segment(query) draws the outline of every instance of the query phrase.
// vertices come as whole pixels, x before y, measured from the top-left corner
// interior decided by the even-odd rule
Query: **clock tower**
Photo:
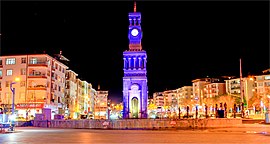
[[[141,20],[141,13],[136,11],[136,2],[134,2],[134,12],[129,13],[129,29],[128,33],[129,43],[129,49],[123,52],[123,56],[124,64],[123,68],[124,72],[123,83],[123,119],[132,118],[146,118],[148,117],[147,113],[148,97],[147,74],[146,68],[147,56],[146,51],[142,50],[141,41],[142,37]]]

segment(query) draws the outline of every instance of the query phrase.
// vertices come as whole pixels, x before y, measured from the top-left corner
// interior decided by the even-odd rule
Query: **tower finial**
[[[134,12],[136,12],[136,1],[134,0]]]

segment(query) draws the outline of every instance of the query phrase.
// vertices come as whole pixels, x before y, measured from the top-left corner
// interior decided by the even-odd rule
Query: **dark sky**
[[[190,1],[192,2],[183,1],[167,2],[137,1],[137,11],[142,12],[142,26],[143,34],[142,45],[143,49],[147,51],[148,59],[147,67],[149,94],[151,96],[153,92],[162,91],[169,89],[175,89],[187,85],[192,85],[191,80],[207,76],[214,77],[224,75],[234,75],[239,77],[239,58],[242,57],[243,67],[243,75],[252,74],[258,74],[263,70],[269,68],[269,2],[265,1],[255,2],[250,1],[242,2],[227,1],[221,2],[208,1],[202,2]],[[32,53],[41,53],[45,50],[49,54],[58,53],[62,50],[64,56],[70,59],[69,68],[78,73],[80,79],[85,80],[93,84],[93,86],[96,90],[99,83],[102,90],[109,90],[109,97],[115,102],[122,101],[123,51],[128,49],[128,13],[133,11],[133,0],[129,1],[107,2],[82,1],[78,2],[72,1],[48,2],[1,2],[1,55]]]

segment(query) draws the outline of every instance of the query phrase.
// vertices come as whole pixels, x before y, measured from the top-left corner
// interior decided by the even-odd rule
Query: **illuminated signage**
[[[20,104],[16,104],[16,109],[24,109],[31,108],[29,109],[34,108],[43,108],[44,106],[44,104],[42,103],[18,103]]]

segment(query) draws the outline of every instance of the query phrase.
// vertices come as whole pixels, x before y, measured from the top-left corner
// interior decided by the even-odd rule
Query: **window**
[[[37,58],[31,58],[30,60],[30,64],[37,64]]]
[[[265,82],[265,86],[268,86],[266,87],[270,86],[270,82]]]
[[[26,70],[27,69],[23,68],[21,70],[21,75],[26,75]]]
[[[20,81],[20,87],[25,87],[26,83],[25,81]]]
[[[61,101],[60,97],[56,97],[58,98],[58,103],[61,103]]]
[[[48,69],[46,74],[48,75],[46,76],[50,76],[50,71]]]
[[[257,77],[257,80],[263,80],[263,77],[259,76],[261,77]]]
[[[24,57],[25,58],[21,58],[21,63],[23,63],[21,64],[26,63],[26,58]]]
[[[10,81],[6,81],[6,87],[9,87],[10,85]]]
[[[2,70],[0,70],[0,77],[2,77]]]
[[[2,88],[1,84],[1,80],[0,83],[0,88]],[[0,94],[1,94],[1,93],[0,92]]]
[[[13,72],[13,71],[9,69],[10,70],[5,71],[8,73],[5,75],[10,76],[11,76]]]
[[[2,65],[2,58],[0,61],[0,65]]]
[[[51,64],[49,60],[47,62],[48,67],[49,65],[50,67],[50,63]]]
[[[269,80],[270,79],[270,75],[266,75],[268,76],[265,76],[265,80]]]
[[[16,59],[14,58],[7,58],[6,61],[6,65],[11,65],[16,63]]]

